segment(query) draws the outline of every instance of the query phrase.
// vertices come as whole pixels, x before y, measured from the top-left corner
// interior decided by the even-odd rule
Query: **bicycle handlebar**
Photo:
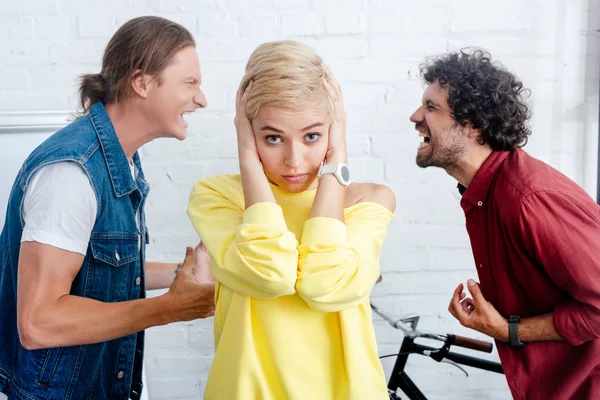
[[[493,344],[489,342],[484,341],[457,335],[447,335],[450,336],[454,336],[454,345],[470,349],[484,352],[491,353],[493,349]]]
[[[461,347],[483,352],[491,353],[493,349],[493,343],[457,335],[450,334],[444,335],[422,332],[412,328],[401,319],[396,319],[380,309],[371,302],[371,307],[374,312],[380,316],[396,329],[402,330],[404,334],[412,338],[418,338],[420,337],[445,342],[449,339],[450,345],[455,345]]]

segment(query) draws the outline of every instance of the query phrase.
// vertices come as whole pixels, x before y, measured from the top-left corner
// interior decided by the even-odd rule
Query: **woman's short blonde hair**
[[[304,107],[322,107],[328,114],[330,119],[333,114],[333,105],[321,82],[325,75],[322,65],[322,60],[312,48],[293,40],[285,40],[264,43],[253,52],[246,65],[246,72],[240,84],[240,90],[245,90],[250,81],[254,82],[246,107],[246,115],[251,120],[255,118],[262,106],[272,106],[293,109],[300,109]]]

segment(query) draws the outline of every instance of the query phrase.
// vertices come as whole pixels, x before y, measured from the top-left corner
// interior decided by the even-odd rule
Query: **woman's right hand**
[[[246,109],[249,93],[251,92],[253,85],[253,81],[250,81],[243,93],[241,92],[242,88],[238,89],[236,96],[236,115],[234,121],[236,129],[238,146],[238,154],[241,162],[251,159],[255,157],[259,162],[259,159],[255,136],[252,127],[251,121],[247,118]]]

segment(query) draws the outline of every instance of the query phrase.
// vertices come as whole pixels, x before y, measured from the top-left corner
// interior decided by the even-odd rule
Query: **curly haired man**
[[[480,284],[471,279],[467,283],[470,296],[463,292],[463,284],[458,285],[450,301],[449,312],[464,325],[494,338],[512,395],[517,399],[597,399],[600,391],[600,208],[588,194],[575,183],[545,163],[532,157],[522,149],[531,133],[527,123],[531,113],[524,100],[528,92],[517,77],[492,60],[489,54],[479,50],[469,51],[464,50],[435,58],[421,67],[421,74],[427,85],[421,105],[410,118],[423,138],[415,160],[420,167],[439,166],[457,180]]]

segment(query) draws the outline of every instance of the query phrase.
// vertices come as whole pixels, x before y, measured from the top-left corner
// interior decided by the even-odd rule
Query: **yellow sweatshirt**
[[[369,302],[369,295],[379,275],[379,256],[393,213],[377,203],[360,203],[345,209],[345,224],[335,219],[320,217],[308,219],[316,191],[312,190],[293,195],[271,185],[277,203],[257,203],[245,210],[241,179],[239,175],[221,175],[198,182],[192,190],[188,213],[195,228],[207,248],[212,260],[212,272],[216,280],[216,310],[214,320],[215,356],[206,386],[205,399],[232,400],[369,400],[388,399],[385,377],[378,355]]]

